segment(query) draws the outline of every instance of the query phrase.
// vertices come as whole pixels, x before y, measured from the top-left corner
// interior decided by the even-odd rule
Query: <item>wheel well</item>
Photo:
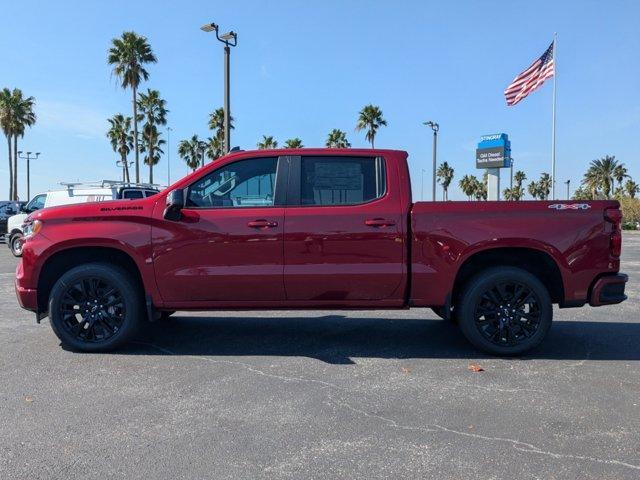
[[[145,288],[138,268],[133,259],[127,254],[117,249],[106,247],[79,247],[64,250],[53,255],[46,261],[41,270],[39,275],[37,293],[38,291],[38,311],[46,311],[48,307],[49,294],[53,286],[58,278],[70,269],[85,263],[109,263],[125,269],[140,286],[142,296]]]
[[[454,300],[461,292],[463,287],[471,278],[482,270],[493,267],[508,266],[521,268],[536,276],[547,288],[554,303],[562,303],[564,299],[564,288],[561,273],[556,263],[551,256],[544,252],[538,250],[526,248],[496,248],[479,252],[467,259],[459,269],[454,283],[453,296]]]

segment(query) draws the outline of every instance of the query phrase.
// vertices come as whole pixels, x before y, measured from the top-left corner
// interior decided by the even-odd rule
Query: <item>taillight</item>
[[[612,256],[617,257],[621,255],[622,236],[621,229],[622,213],[620,209],[615,207],[605,209],[604,216],[606,221],[612,223],[613,230],[610,236],[610,252]]]

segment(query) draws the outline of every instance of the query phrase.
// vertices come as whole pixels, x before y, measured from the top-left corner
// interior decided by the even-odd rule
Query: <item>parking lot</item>
[[[439,319],[429,310],[374,312],[254,312],[178,313],[171,322],[152,325],[137,342],[114,354],[77,354],[61,349],[46,320],[36,325],[34,315],[19,309],[12,287],[16,262],[4,244],[0,246],[0,479],[111,478],[217,478],[336,478],[533,479],[588,478],[607,479],[640,478],[640,232],[625,233],[622,270],[630,275],[627,303],[610,307],[557,310],[550,336],[538,350],[524,358],[502,359],[482,355],[469,346],[453,324]],[[471,372],[469,364],[477,364],[485,371]]]

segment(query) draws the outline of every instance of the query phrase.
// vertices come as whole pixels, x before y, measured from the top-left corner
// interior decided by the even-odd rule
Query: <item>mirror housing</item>
[[[180,189],[177,189],[170,191],[166,198],[166,206],[163,215],[164,219],[172,221],[176,221],[180,220],[181,216],[181,211],[184,206],[184,190]]]

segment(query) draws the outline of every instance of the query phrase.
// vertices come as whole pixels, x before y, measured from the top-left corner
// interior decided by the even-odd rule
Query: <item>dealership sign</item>
[[[511,166],[511,146],[507,134],[502,133],[500,134],[495,134],[482,136],[476,150],[476,168],[507,168]]]

